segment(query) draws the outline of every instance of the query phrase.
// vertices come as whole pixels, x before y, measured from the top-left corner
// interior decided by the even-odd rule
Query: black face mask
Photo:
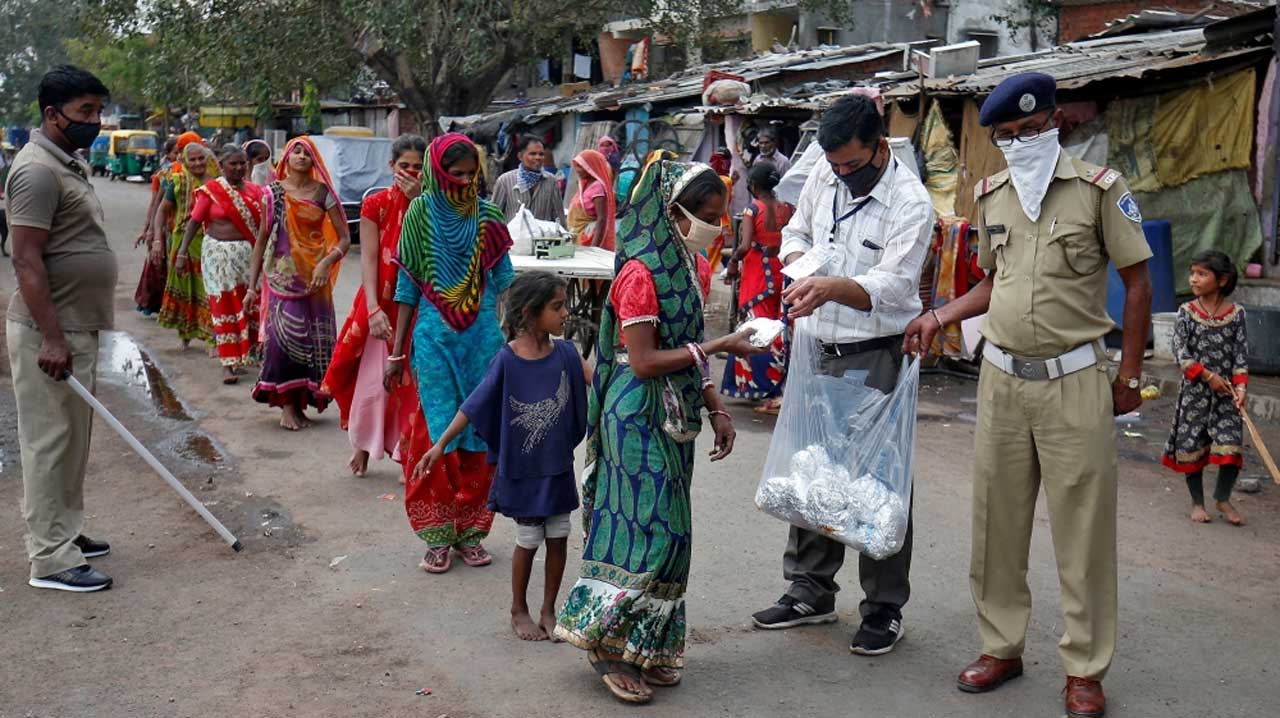
[[[883,169],[883,165],[878,167],[874,165],[874,156],[872,161],[856,170],[844,175],[838,175],[840,179],[855,197],[862,196],[870,192]]]
[[[68,121],[68,125],[64,128],[59,128],[62,133],[73,146],[83,149],[90,147],[101,131],[101,123],[90,123],[73,120],[59,109],[55,108],[59,115]]]

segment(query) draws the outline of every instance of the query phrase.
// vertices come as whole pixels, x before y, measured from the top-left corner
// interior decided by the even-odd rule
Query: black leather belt
[[[879,337],[858,342],[844,343],[822,343],[821,348],[824,355],[836,357],[842,357],[894,347],[902,347],[904,335],[895,335],[893,336]]]

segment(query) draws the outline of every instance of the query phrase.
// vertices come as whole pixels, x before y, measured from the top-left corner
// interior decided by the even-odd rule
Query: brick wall
[[[1255,8],[1229,2],[1215,2],[1211,0],[1126,0],[1114,2],[1104,0],[1100,2],[1063,4],[1059,9],[1058,43],[1063,44],[1086,38],[1104,29],[1107,23],[1147,9],[1156,10],[1170,10],[1188,13],[1194,13],[1210,5],[1216,5],[1211,14],[1230,17]]]

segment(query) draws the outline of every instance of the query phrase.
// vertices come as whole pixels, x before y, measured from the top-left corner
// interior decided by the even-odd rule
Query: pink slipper
[[[432,548],[427,551],[420,564],[420,568],[428,573],[439,574],[447,572],[451,567],[451,558],[448,547]]]
[[[479,567],[488,565],[492,563],[492,557],[483,546],[478,544],[474,546],[457,546],[456,549],[462,556],[464,561],[468,566],[475,567]]]

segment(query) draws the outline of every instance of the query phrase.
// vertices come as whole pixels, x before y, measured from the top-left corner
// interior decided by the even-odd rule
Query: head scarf
[[[605,135],[600,138],[597,145],[597,150],[603,155],[614,172],[618,170],[621,164],[621,155],[618,143],[611,136]]]
[[[180,163],[174,163],[173,176],[175,203],[175,217],[185,219],[192,209],[192,197],[196,188],[216,178],[220,175],[219,167],[211,152],[201,144],[188,142],[180,153]],[[206,165],[206,172],[203,177],[198,178],[188,170],[191,145],[196,145],[204,152]],[[179,226],[176,222],[175,227]]]
[[[272,165],[268,160],[253,166],[249,179],[255,184],[266,186],[275,181],[276,176]],[[255,144],[260,145],[266,148],[269,160],[271,153],[271,146],[263,140],[259,139],[253,139],[244,143],[242,147],[248,157],[251,153],[251,149]]]
[[[202,139],[200,135],[193,131],[187,131],[178,136],[176,146],[177,151],[181,155],[187,146],[193,143],[202,143]]]
[[[727,151],[718,151],[712,154],[709,161],[711,167],[718,174],[722,176],[727,176],[731,174],[731,157]]]
[[[449,175],[443,163],[444,154],[457,143],[475,147],[464,134],[450,133],[436,138],[430,145],[422,194],[411,203],[403,223],[396,262],[414,281],[449,326],[460,332],[470,327],[478,317],[487,272],[501,260],[512,244],[502,213],[494,204],[479,197],[480,169],[470,183],[464,183]]]
[[[605,233],[602,244],[603,248],[613,250],[615,242],[616,199],[612,190],[612,171],[604,155],[594,150],[585,150],[573,159],[573,165],[578,174],[579,188],[570,206],[571,213],[575,206],[579,209],[585,211],[585,204],[582,199],[583,193],[594,182],[601,182],[606,189],[604,194],[605,202],[605,215],[594,219],[598,222],[605,222]]]
[[[288,162],[290,156],[296,147],[302,146],[305,152],[312,159],[312,166],[309,173],[311,179],[324,185],[336,202],[341,201],[318,149],[309,136],[299,136],[288,142],[285,147],[275,170],[278,181],[282,181],[288,177],[290,173]]]

